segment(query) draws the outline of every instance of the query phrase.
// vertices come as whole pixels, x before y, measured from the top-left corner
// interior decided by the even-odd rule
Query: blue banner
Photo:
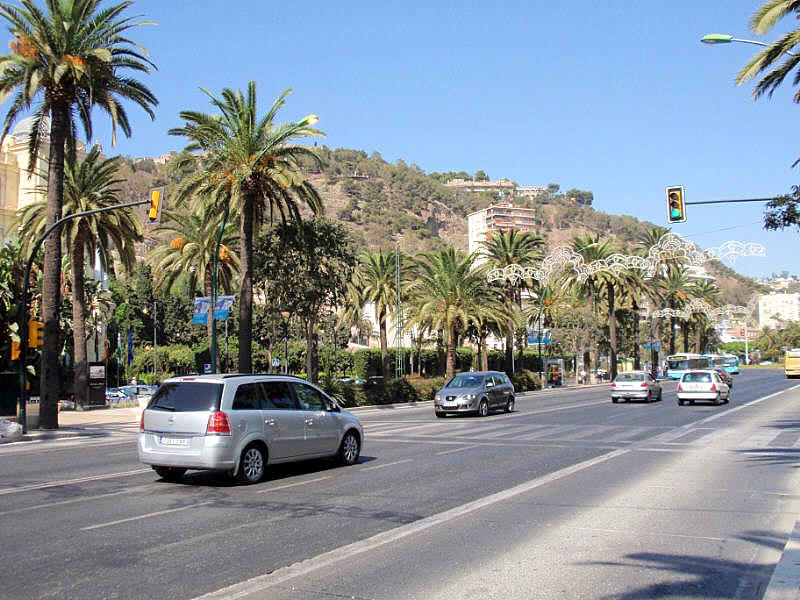
[[[230,310],[235,299],[235,296],[221,296],[216,299],[214,310],[214,316],[215,320],[227,320]]]
[[[132,333],[130,329],[128,329],[127,337],[128,345],[128,357],[127,362],[129,366],[132,362],[134,357],[133,354],[133,340]]]
[[[207,324],[208,315],[211,301],[210,297],[198,297],[194,299],[194,312],[191,324]],[[230,310],[235,299],[235,296],[219,296],[216,300],[214,310],[214,316],[215,320],[225,320],[229,317]]]
[[[527,333],[527,338],[528,344],[536,344],[540,343],[545,344],[551,344],[551,330],[546,328],[541,330],[541,343],[539,337],[539,332],[533,329],[529,329]]]
[[[191,323],[192,325],[199,324],[206,324],[210,305],[210,297],[198,297],[194,299],[194,311]]]

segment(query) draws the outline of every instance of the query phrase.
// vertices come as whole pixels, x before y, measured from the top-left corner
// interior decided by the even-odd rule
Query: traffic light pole
[[[29,281],[33,263],[42,244],[49,235],[67,221],[84,216],[150,203],[150,199],[132,202],[67,215],[59,220],[47,229],[34,246],[25,268],[21,303],[18,317],[20,341],[19,372],[19,420],[23,430],[23,434],[27,433],[26,411],[27,395],[27,361],[28,339],[28,324],[29,320],[28,305]]]

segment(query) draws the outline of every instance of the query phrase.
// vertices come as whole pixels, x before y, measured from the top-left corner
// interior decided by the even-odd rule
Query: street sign
[[[204,374],[210,374],[212,371],[212,365],[209,363],[205,363],[204,366]]]
[[[272,367],[279,367],[280,365],[280,359],[278,358],[273,358],[271,362]]]

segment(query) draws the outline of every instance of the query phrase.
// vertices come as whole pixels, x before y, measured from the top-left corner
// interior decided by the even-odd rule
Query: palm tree
[[[395,250],[387,250],[379,249],[373,252],[363,252],[360,257],[357,279],[360,294],[351,298],[358,297],[364,304],[369,303],[373,304],[379,328],[382,373],[387,382],[390,377],[390,366],[388,356],[387,323],[387,316],[397,302],[396,259]]]
[[[800,42],[800,27],[789,31],[776,41],[768,45],[747,62],[735,77],[735,84],[740,85],[755,78],[769,70],[755,85],[752,96],[756,99],[766,93],[771,96],[782,83],[786,77],[800,62],[800,53],[795,50]],[[749,23],[751,30],[757,35],[765,35],[783,18],[790,15],[800,19],[800,4],[795,0],[766,0],[751,17]],[[800,103],[800,89],[794,95],[794,103]],[[792,82],[797,86],[798,80],[797,75]]]
[[[168,218],[164,225],[157,228],[156,232],[166,234],[170,240],[168,244],[158,246],[147,257],[155,274],[155,285],[169,292],[187,289],[193,298],[198,291],[207,296],[211,296],[212,280],[212,268],[222,216],[213,205],[201,205],[195,211],[183,206],[163,212]],[[235,223],[229,220],[224,230],[219,250],[217,276],[220,287],[227,293],[232,293],[234,277],[239,267],[239,258],[230,249],[236,246],[238,239]],[[213,321],[209,313],[207,328],[210,352]],[[211,357],[215,373],[219,359],[216,355]]]
[[[601,237],[598,233],[596,236],[587,235],[583,237],[578,236],[573,238],[571,242],[572,249],[583,257],[585,265],[606,258],[612,254],[613,250],[610,240],[601,241]],[[605,285],[606,280],[610,279],[607,273],[602,272],[588,277],[582,284],[574,273],[570,272],[567,276],[566,280],[568,284],[585,286],[585,290],[589,312],[594,314],[596,310],[597,294]],[[616,318],[611,318],[609,322],[610,337],[614,346],[612,350],[612,362],[616,362]],[[594,349],[590,347],[587,337],[588,357],[584,355],[584,365],[588,360],[589,366],[595,362]],[[613,316],[614,310],[613,285],[609,305],[609,314]]]
[[[669,308],[678,309],[687,304],[692,299],[692,280],[687,271],[683,266],[672,266],[668,271],[664,281],[663,298]],[[670,320],[670,354],[675,354],[675,328],[676,320],[673,316]]]
[[[224,88],[219,99],[203,88],[220,115],[210,115],[193,111],[182,111],[179,116],[185,121],[185,126],[169,130],[168,134],[185,136],[190,142],[185,151],[204,151],[201,170],[186,179],[178,191],[178,197],[185,199],[195,195],[210,200],[222,207],[230,207],[232,203],[238,203],[240,219],[240,265],[241,277],[239,299],[239,353],[238,368],[240,372],[252,372],[253,241],[254,227],[268,208],[271,220],[276,210],[284,221],[289,217],[300,220],[300,205],[304,204],[315,215],[323,214],[323,201],[314,188],[304,177],[300,163],[306,158],[319,165],[319,159],[312,149],[289,143],[298,138],[325,135],[309,126],[318,120],[312,115],[298,122],[275,124],[274,119],[291,90],[284,91],[275,101],[264,117],[257,119],[256,83],[251,80],[245,93]]]
[[[68,249],[71,267],[74,358],[74,387],[75,401],[82,406],[88,399],[88,369],[86,345],[86,293],[84,281],[86,255],[98,255],[104,268],[112,264],[111,250],[116,250],[124,269],[132,270],[135,260],[134,242],[142,240],[142,226],[137,216],[130,210],[117,210],[83,216],[66,222],[61,229],[61,237]],[[109,207],[119,203],[120,186],[125,181],[116,177],[120,163],[119,157],[104,159],[97,145],[81,160],[73,154],[67,156],[64,172],[64,208],[71,214]],[[19,213],[18,221],[20,229],[27,233],[26,244],[31,245],[40,238],[47,226],[47,201],[42,201],[25,206]]]
[[[691,292],[693,297],[704,300],[710,305],[713,306],[718,303],[720,292],[719,288],[713,283],[707,280],[699,280],[693,286]],[[691,323],[695,329],[695,353],[700,353],[702,347],[704,334],[706,333],[711,324],[705,313],[696,313],[692,316]]]
[[[542,257],[543,238],[537,234],[513,230],[493,232],[491,236],[481,244],[483,254],[487,257],[491,267],[501,269],[513,264],[525,267],[530,266]],[[513,323],[509,321],[506,328],[505,371],[512,372],[514,331]],[[515,304],[521,309],[521,293],[511,281],[505,281],[506,299],[510,306]]]
[[[408,289],[413,316],[407,321],[409,326],[423,324],[432,330],[443,330],[446,347],[446,376],[453,377],[455,369],[456,340],[459,334],[465,332],[470,322],[478,312],[481,305],[485,305],[491,295],[491,289],[487,282],[485,268],[474,268],[474,254],[466,255],[453,247],[438,251],[423,254],[416,263],[417,269]]]
[[[117,125],[127,137],[131,132],[128,116],[120,100],[130,100],[142,107],[153,119],[157,100],[144,85],[127,74],[128,70],[147,73],[154,65],[144,55],[146,51],[126,37],[128,30],[146,23],[121,15],[131,2],[126,1],[102,9],[100,0],[46,0],[46,11],[40,10],[32,0],[20,0],[20,6],[0,5],[0,15],[7,20],[12,37],[11,53],[0,57],[0,97],[14,96],[9,105],[0,142],[10,130],[17,117],[34,107],[29,147],[32,168],[49,116],[49,167],[45,225],[49,227],[61,218],[64,199],[64,167],[66,142],[74,143],[75,115],[81,121],[88,141],[92,138],[91,110],[95,105],[110,116],[114,144]],[[45,324],[42,354],[42,382],[39,426],[46,428],[58,428],[57,406],[59,389],[58,360],[59,336],[58,319],[61,248],[58,236],[50,236],[45,245],[42,315]]]

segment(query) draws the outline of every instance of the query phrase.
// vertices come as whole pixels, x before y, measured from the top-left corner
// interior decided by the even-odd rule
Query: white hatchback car
[[[254,483],[262,479],[269,464],[332,456],[347,466],[357,462],[363,442],[363,429],[358,418],[341,407],[317,387],[303,379],[281,375],[215,375],[174,377],[163,382],[142,413],[138,442],[138,460],[153,467],[157,474],[168,480],[179,480],[187,469],[225,469],[244,483]]]
[[[719,376],[714,370],[699,370],[684,373],[677,387],[677,393],[678,405],[682,405],[686,402],[693,404],[696,400],[710,401],[716,404],[721,404],[729,401],[730,393],[730,388]]]

